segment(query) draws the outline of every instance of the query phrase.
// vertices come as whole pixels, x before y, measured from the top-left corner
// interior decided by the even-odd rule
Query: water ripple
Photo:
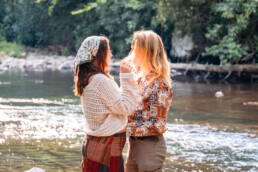
[[[258,166],[257,160],[258,158],[258,137],[254,134],[247,132],[234,131],[221,128],[212,127],[207,123],[202,125],[186,123],[184,120],[175,120],[175,122],[167,125],[168,131],[165,135],[168,148],[168,157],[167,168],[176,169],[181,169],[184,171],[191,171],[194,169],[205,171],[258,171]],[[69,99],[52,100],[46,99],[6,99],[0,98],[0,145],[4,145],[9,140],[50,139],[80,139],[84,136],[85,123],[85,119],[82,113],[81,106],[77,100]]]
[[[242,170],[254,168],[258,169],[258,137],[256,137],[252,134],[239,132],[235,132],[221,131],[215,128],[208,126],[204,126],[192,124],[168,124],[168,131],[165,135],[167,142],[168,147],[168,151],[171,156],[169,157],[172,162],[177,163],[178,160],[184,160],[184,162],[192,163],[197,164],[203,163],[207,166],[212,166],[216,165],[218,169],[219,168],[225,170]]]
[[[80,135],[84,135],[85,120],[82,114],[80,105],[66,104],[62,101],[38,100],[36,101],[32,99],[31,102],[29,100],[9,99],[4,102],[27,102],[29,103],[34,102],[42,104],[47,103],[47,104],[52,103],[56,105],[60,105],[63,104],[63,106],[37,106],[39,107],[31,106],[24,106],[0,105],[0,109],[2,109],[0,112],[1,119],[0,120],[0,132],[1,144],[7,139],[40,139],[44,138],[48,139],[57,138],[61,139],[68,138],[75,138]]]

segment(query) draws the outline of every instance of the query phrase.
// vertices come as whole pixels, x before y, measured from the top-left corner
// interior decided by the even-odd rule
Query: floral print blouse
[[[128,135],[133,136],[146,136],[163,134],[166,130],[167,113],[170,107],[172,100],[172,94],[173,96],[172,88],[167,85],[164,79],[156,77],[155,73],[152,73],[144,77],[140,77],[138,80],[138,87],[140,95],[142,100],[137,107],[136,111],[128,117],[128,122],[127,129]]]

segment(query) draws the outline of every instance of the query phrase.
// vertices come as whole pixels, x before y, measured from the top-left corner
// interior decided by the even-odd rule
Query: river
[[[80,162],[81,158],[80,147],[84,135],[85,121],[81,108],[79,98],[74,96],[72,91],[73,85],[72,73],[50,72],[5,72],[0,75],[0,172],[18,172],[27,170],[33,167],[39,167],[44,169],[48,172],[65,172],[80,171]],[[173,81],[174,95],[171,109],[168,115],[168,130],[165,136],[168,148],[168,152],[163,171],[258,171],[258,106],[246,105],[249,102],[258,101],[258,84],[228,84],[215,82],[207,83],[199,83],[188,81],[181,82]],[[224,97],[217,98],[213,95],[218,91],[224,92]]]

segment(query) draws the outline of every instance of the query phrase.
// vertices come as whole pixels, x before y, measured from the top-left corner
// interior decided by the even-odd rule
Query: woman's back
[[[124,129],[127,123],[127,116],[124,114],[131,114],[135,108],[137,100],[131,98],[136,97],[137,91],[133,76],[133,74],[127,74],[121,73],[120,75],[122,90],[118,86],[115,82],[103,74],[95,74],[90,82],[85,88],[81,97],[83,112],[85,116],[86,120],[86,131],[89,135],[100,136],[106,136],[111,135],[115,133],[120,130]],[[122,96],[121,93],[125,93]],[[134,100],[136,101],[129,101]]]

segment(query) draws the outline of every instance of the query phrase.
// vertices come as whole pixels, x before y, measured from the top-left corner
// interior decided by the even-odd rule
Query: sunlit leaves
[[[59,0],[51,0],[51,4],[48,8],[48,15],[51,16],[53,12],[53,10],[56,4],[59,3]],[[37,3],[45,2],[49,0],[36,0]]]
[[[90,11],[91,10],[97,7],[102,4],[103,4],[107,2],[107,0],[97,0],[97,1],[86,4],[88,5],[83,5],[85,6],[81,9],[77,10],[71,12],[72,15],[75,15]]]
[[[142,2],[138,0],[129,0],[129,2],[126,2],[125,8],[126,7],[127,8],[131,8],[135,10],[140,10],[144,8],[145,6],[144,2]]]

